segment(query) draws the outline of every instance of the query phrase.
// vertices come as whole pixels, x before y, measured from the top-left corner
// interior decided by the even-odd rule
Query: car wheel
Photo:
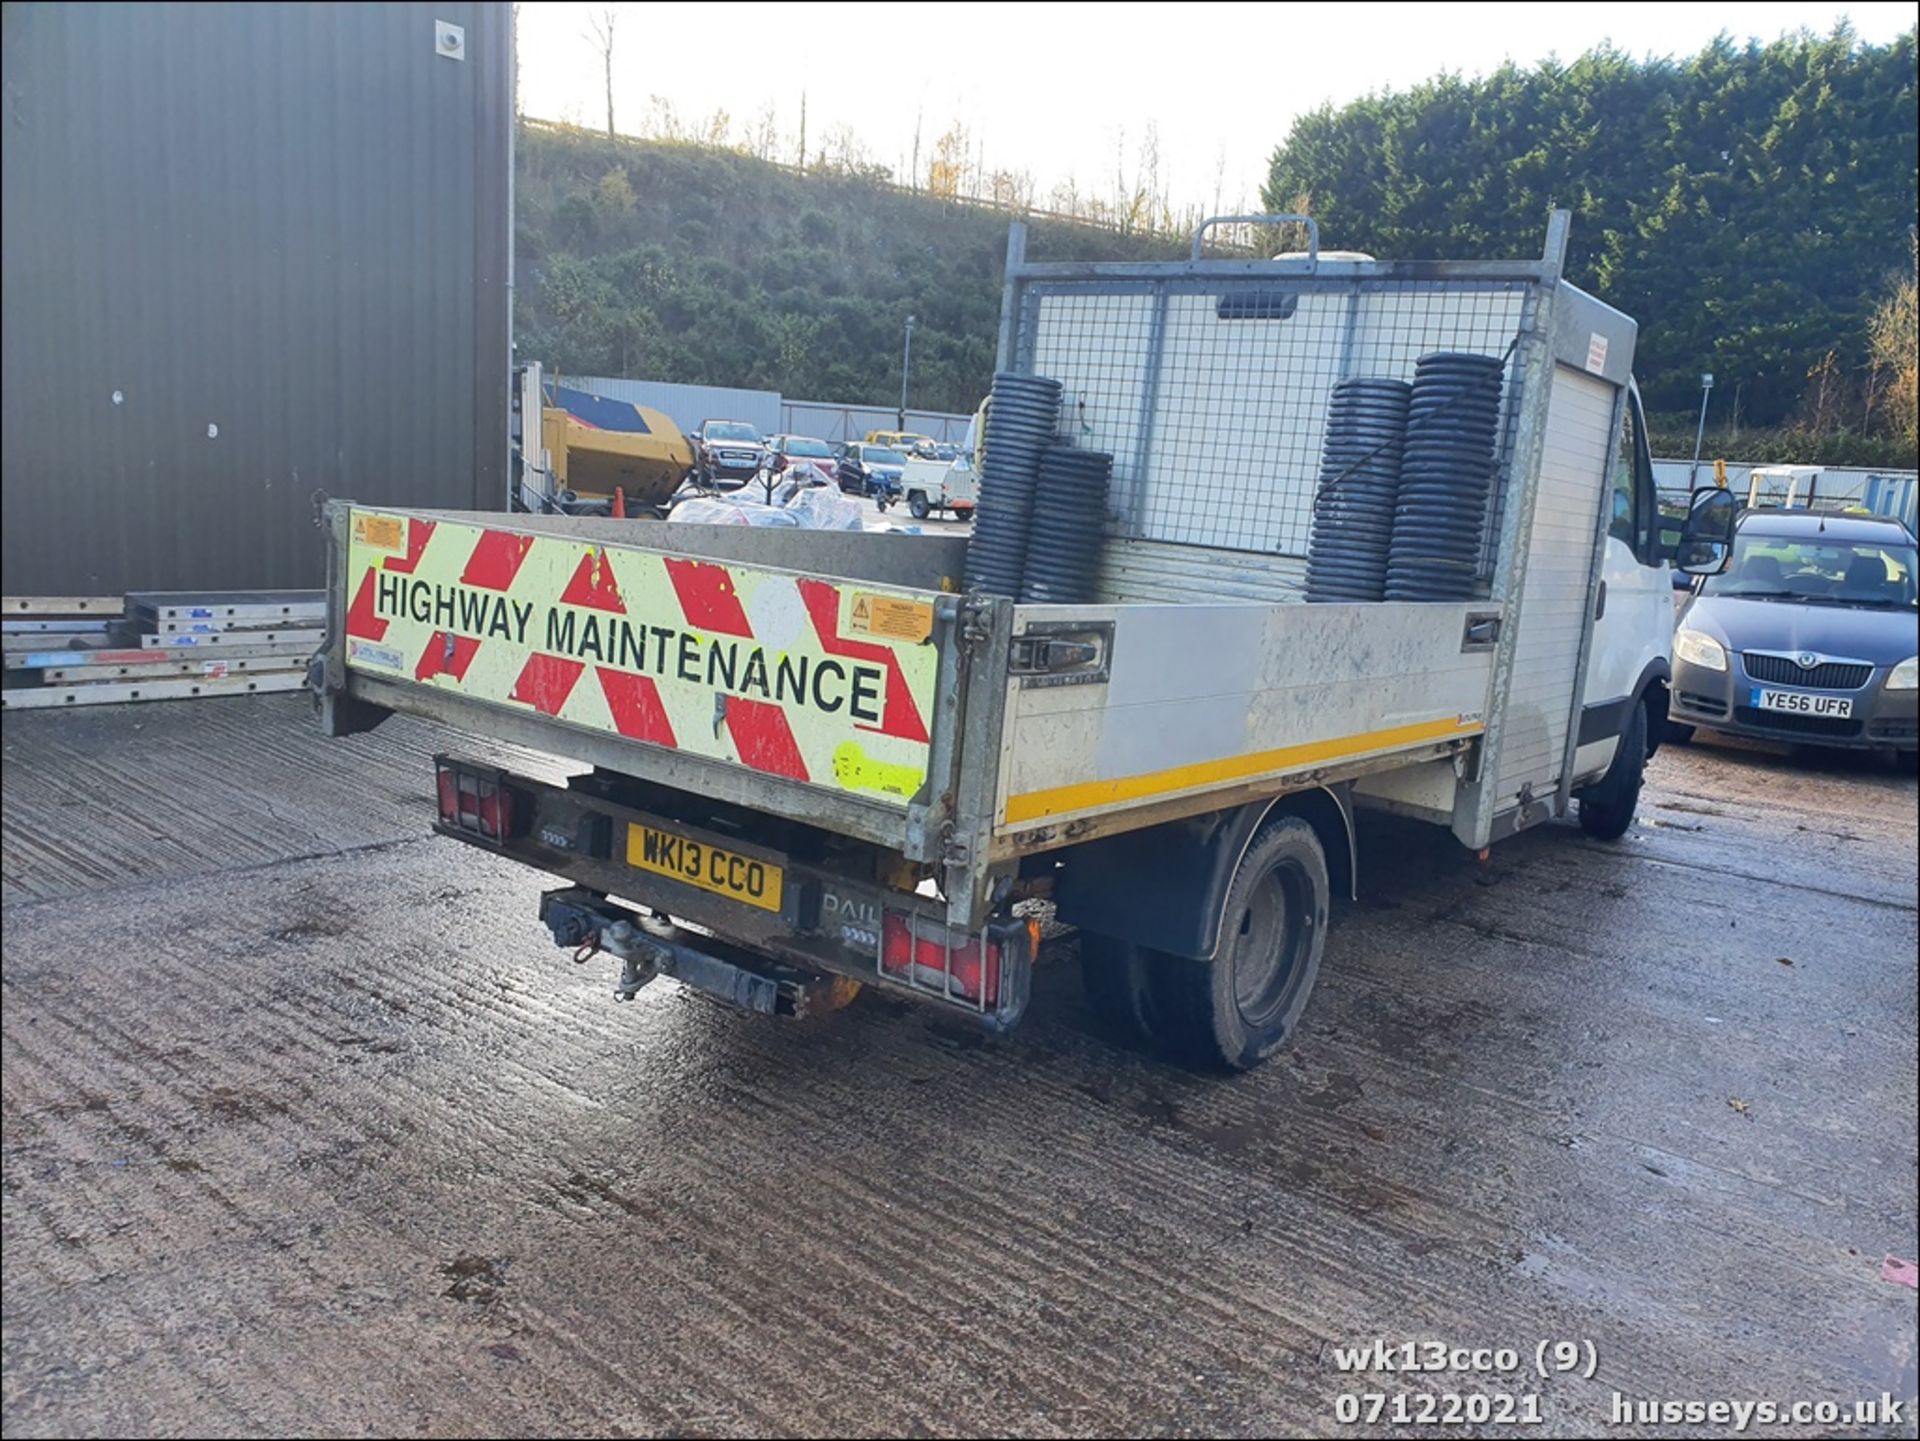
[[[1579,798],[1579,822],[1584,832],[1598,839],[1613,840],[1621,838],[1631,826],[1643,782],[1647,749],[1647,712],[1643,703],[1635,705],[1619,741],[1613,761],[1603,778],[1581,792]]]
[[[908,506],[911,514],[915,519],[924,520],[929,516],[931,508],[925,494],[916,491],[909,497]]]
[[[1310,823],[1289,815],[1262,827],[1242,857],[1223,907],[1219,950],[1213,961],[1197,961],[1144,950],[1145,986],[1138,1004],[1145,1029],[1166,1056],[1201,1070],[1248,1070],[1290,1039],[1313,989],[1324,947],[1330,904],[1330,882],[1324,850]]]

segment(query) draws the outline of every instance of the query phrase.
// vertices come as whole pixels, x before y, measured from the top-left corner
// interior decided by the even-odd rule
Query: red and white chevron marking
[[[728,760],[765,773],[836,788],[873,792],[902,804],[901,775],[923,773],[929,737],[926,723],[936,661],[932,646],[848,634],[845,612],[851,587],[837,582],[582,541],[408,517],[403,550],[353,545],[352,599],[346,621],[350,666],[429,684],[650,744]],[[847,710],[763,699],[689,676],[707,669],[706,648],[737,641],[732,653],[835,662],[836,675],[859,665],[883,677],[876,720],[859,721]],[[601,655],[552,648],[556,626],[575,638],[586,632],[589,617],[642,638],[643,664],[607,643]]]

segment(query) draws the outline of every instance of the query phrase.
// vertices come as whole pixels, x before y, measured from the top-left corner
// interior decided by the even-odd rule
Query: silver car
[[[1669,735],[1682,741],[1697,727],[1776,741],[1903,752],[1910,765],[1920,733],[1916,702],[1920,689],[1915,537],[1899,521],[1798,510],[1757,510],[1740,517],[1727,571],[1701,580],[1679,613],[1673,647]]]

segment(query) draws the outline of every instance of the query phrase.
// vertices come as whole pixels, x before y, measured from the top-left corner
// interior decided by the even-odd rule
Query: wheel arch
[[[1657,655],[1646,663],[1631,696],[1634,704],[1646,704],[1648,708],[1648,741],[1647,754],[1650,759],[1657,751],[1664,736],[1670,701],[1671,667],[1667,657]]]
[[[1312,827],[1326,855],[1331,889],[1356,894],[1357,850],[1352,804],[1346,785],[1311,787],[1238,807],[1084,843],[1067,852],[1055,889],[1056,911],[1062,923],[1188,959],[1211,960],[1217,954],[1222,907],[1242,857],[1261,827],[1278,816],[1297,816]]]

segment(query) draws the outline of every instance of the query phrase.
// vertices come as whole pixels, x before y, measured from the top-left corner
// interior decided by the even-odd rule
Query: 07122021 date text
[[[1339,1424],[1390,1425],[1539,1425],[1542,1420],[1539,1395],[1533,1393],[1383,1392],[1344,1392],[1335,1397],[1334,1418]]]

